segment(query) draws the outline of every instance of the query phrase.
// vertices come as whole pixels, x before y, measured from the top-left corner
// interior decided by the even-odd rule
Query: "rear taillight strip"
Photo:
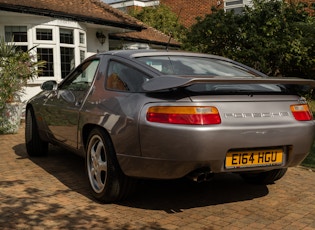
[[[295,104],[290,106],[291,111],[295,119],[299,121],[308,121],[313,119],[313,116],[310,110],[308,105],[306,104]]]
[[[146,117],[148,121],[153,122],[164,123],[175,124],[198,125],[208,125],[219,124],[221,123],[221,119],[217,108],[212,106],[208,107],[202,106],[155,106],[148,109]]]

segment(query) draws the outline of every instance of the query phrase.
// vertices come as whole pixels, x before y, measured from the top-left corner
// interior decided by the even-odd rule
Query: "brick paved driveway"
[[[211,182],[202,184],[192,184],[185,180],[167,181],[142,181],[138,187],[137,193],[127,201],[114,204],[100,204],[95,201],[90,194],[84,171],[84,159],[53,146],[48,156],[43,158],[29,158],[25,151],[23,127],[17,135],[0,135],[0,229],[123,229],[127,230],[136,229],[146,230],[155,229],[315,229],[315,172],[300,168],[291,168],[283,179],[273,185],[265,186],[247,184],[236,175],[217,175]]]

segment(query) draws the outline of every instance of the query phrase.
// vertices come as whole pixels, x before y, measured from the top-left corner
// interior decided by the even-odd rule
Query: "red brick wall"
[[[211,13],[211,9],[213,6],[218,8],[221,9],[224,7],[224,0],[192,0],[194,1],[186,0],[160,0],[160,3],[165,5],[169,7],[174,13],[178,15],[180,11],[179,22],[183,25],[188,28],[194,24],[196,23],[196,17],[203,17],[206,15]],[[315,0],[287,0],[290,1],[300,1],[308,3],[310,6],[312,2],[313,3],[315,4]],[[313,9],[305,9],[313,15],[315,14]],[[134,7],[134,9],[138,9],[142,7]]]
[[[315,0],[290,0],[288,1],[297,2],[304,2],[308,4],[308,8],[307,6],[306,11],[310,13],[310,14],[314,16],[315,14],[315,10],[312,9],[312,4],[313,4],[315,8]]]
[[[216,0],[196,0],[192,1],[188,0],[160,0],[160,3],[163,4],[167,5],[173,12],[177,14],[181,11],[180,17],[179,20],[181,24],[182,24],[186,27],[190,27],[192,25],[196,23],[196,17],[201,16],[199,17],[203,17],[207,14],[211,14],[211,7],[213,6],[221,8],[223,8],[223,0],[220,1]],[[222,3],[219,5],[218,7],[218,3]]]

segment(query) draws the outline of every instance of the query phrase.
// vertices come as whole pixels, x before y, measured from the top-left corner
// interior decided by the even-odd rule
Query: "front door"
[[[99,62],[99,60],[91,60],[82,64],[78,67],[61,83],[56,91],[52,91],[45,103],[45,107],[46,109],[44,118],[52,135],[56,140],[77,149],[78,133],[78,128],[79,114],[83,104],[92,86],[95,75]]]

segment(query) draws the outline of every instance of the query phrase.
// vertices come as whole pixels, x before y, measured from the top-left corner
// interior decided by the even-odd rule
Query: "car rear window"
[[[164,75],[186,75],[209,76],[230,77],[232,78],[247,77],[251,78],[256,77],[267,77],[263,74],[259,75],[259,72],[253,72],[253,70],[244,66],[231,62],[220,59],[188,56],[147,56],[136,58],[140,61],[159,71]],[[186,91],[199,94],[267,94],[290,94],[296,91],[296,89],[286,85],[276,84],[224,84],[202,83],[195,84],[185,87]]]
[[[206,75],[228,77],[252,77],[256,76],[251,72],[243,67],[227,61],[217,59],[198,57],[192,57],[170,56],[152,56],[150,57],[142,57],[136,58],[140,61],[148,65],[166,75]]]
[[[191,92],[198,93],[224,94],[255,94],[276,93],[287,93],[289,92],[288,88],[283,85],[269,84],[218,84],[198,83],[200,84],[196,84],[186,87],[186,90]]]

